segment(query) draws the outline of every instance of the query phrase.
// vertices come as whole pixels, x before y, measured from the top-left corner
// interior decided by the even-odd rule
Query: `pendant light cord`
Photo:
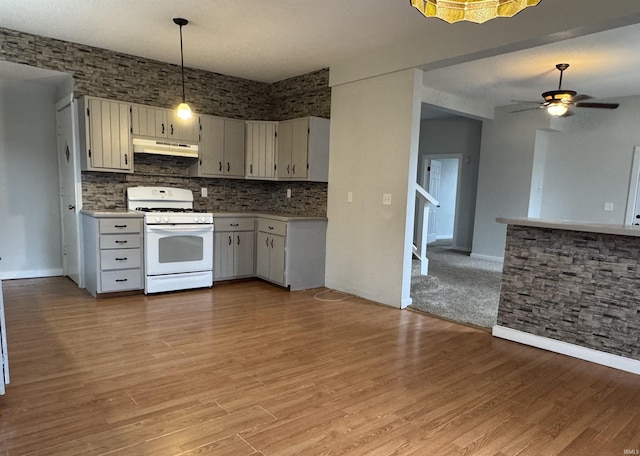
[[[183,26],[184,25],[180,25],[180,40],[181,60],[181,64],[182,86],[182,96],[183,94],[182,100],[184,104],[186,102],[185,93],[185,88],[184,67],[183,46],[182,30]]]

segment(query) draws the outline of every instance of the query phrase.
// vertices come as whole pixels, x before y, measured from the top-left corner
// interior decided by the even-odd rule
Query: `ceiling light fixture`
[[[477,23],[483,23],[491,19],[498,17],[511,17],[528,7],[537,5],[541,0],[411,0],[411,5],[417,9],[424,15],[428,17],[437,17],[447,22],[452,23],[460,21],[467,21]]]
[[[177,113],[178,117],[185,120],[191,118],[192,114],[191,110],[189,106],[186,102],[185,95],[184,63],[183,52],[183,48],[182,27],[188,25],[188,20],[181,18],[174,18],[173,21],[175,24],[179,25],[180,29],[180,43],[181,63],[182,85],[182,103],[178,106]]]

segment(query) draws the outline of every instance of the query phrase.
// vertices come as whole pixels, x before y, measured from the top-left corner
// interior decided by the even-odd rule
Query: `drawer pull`
[[[240,245],[240,237],[238,234],[237,239],[237,245]]]
[[[236,227],[240,225],[237,223],[231,223],[230,226],[232,227]]]
[[[115,279],[115,282],[126,282],[129,280],[125,278],[126,279]]]
[[[268,229],[272,230],[275,228],[272,226],[268,226]]]
[[[127,228],[127,227],[126,223],[125,225],[114,225],[114,228],[118,228],[122,229]]]
[[[116,256],[115,260],[118,261],[127,261],[128,259],[127,257],[121,258],[117,258]]]
[[[232,238],[233,237],[229,236],[229,244],[227,245],[232,245]]]
[[[115,243],[118,244],[125,244],[129,242],[126,240],[116,240]]]

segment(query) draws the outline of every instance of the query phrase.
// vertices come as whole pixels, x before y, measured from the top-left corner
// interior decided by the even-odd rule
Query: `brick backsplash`
[[[507,231],[506,249],[498,316],[498,325],[634,359],[640,360],[640,246],[640,238],[634,237],[509,225]]]
[[[181,100],[181,74],[179,66],[145,58],[46,37],[0,28],[0,60],[69,73],[73,76],[75,96],[88,95],[173,109]],[[135,174],[82,172],[83,204],[85,208],[97,210],[125,208],[125,189],[132,185],[147,185],[178,186],[193,189],[197,208],[215,211],[268,210],[305,215],[326,215],[327,183],[280,182],[193,178],[189,177],[184,159],[172,157],[146,157],[140,155],[135,158]],[[329,69],[322,69],[271,84],[185,67],[185,86],[187,99],[194,112],[248,120],[282,120],[306,116],[330,117],[331,90],[328,84]],[[208,187],[210,198],[204,199],[199,197],[201,187]],[[293,197],[289,199],[284,198],[287,188],[291,188]]]

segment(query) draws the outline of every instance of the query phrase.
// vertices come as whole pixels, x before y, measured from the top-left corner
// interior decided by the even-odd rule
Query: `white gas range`
[[[164,187],[150,187],[140,186],[127,189],[127,206],[129,211],[144,212],[144,237],[145,293],[153,293],[205,287],[211,287],[213,283],[213,214],[193,211],[193,193],[187,189]]]

